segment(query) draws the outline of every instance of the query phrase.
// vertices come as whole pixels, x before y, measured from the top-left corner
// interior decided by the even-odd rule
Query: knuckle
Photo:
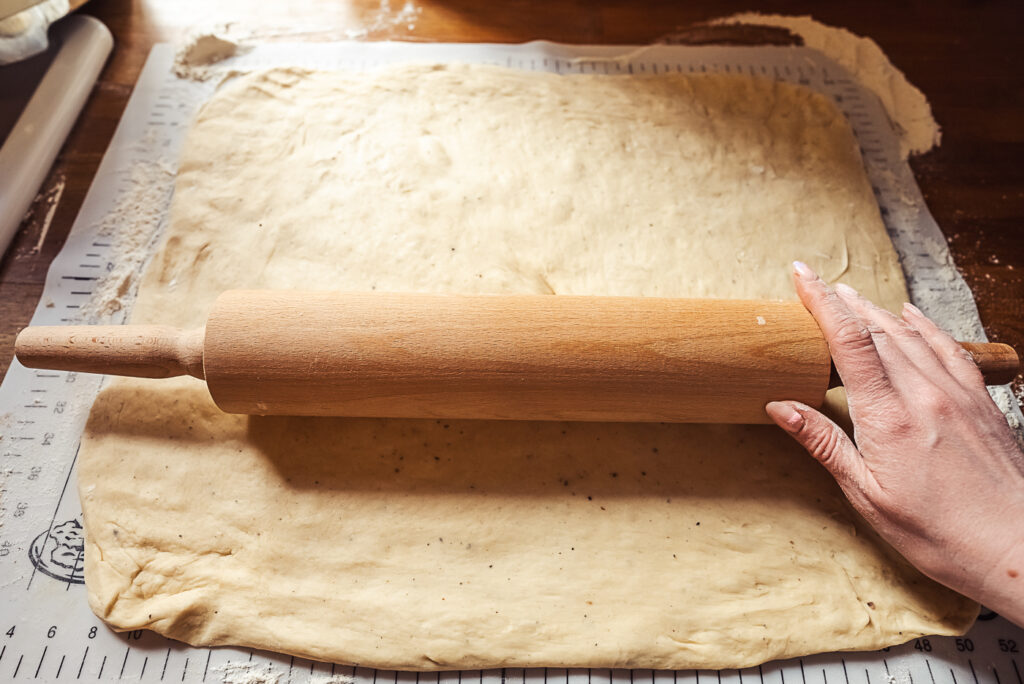
[[[920,333],[909,326],[898,320],[889,325],[885,332],[892,338],[897,338],[901,340],[906,340],[923,341],[923,337]]]
[[[805,443],[805,447],[811,454],[815,458],[827,467],[832,465],[841,447],[841,439],[835,430],[829,429],[824,430],[820,430],[809,436]]]
[[[874,323],[869,323],[865,326],[872,343],[876,349],[883,347],[888,344],[890,335],[886,329]]]
[[[890,427],[890,432],[893,434],[902,435],[909,434],[915,430],[917,426],[917,422],[914,417],[909,411],[903,409],[890,412],[887,417],[887,422]]]
[[[898,334],[906,338],[924,342],[924,338],[921,332],[905,324],[902,324],[897,327]]]
[[[871,331],[858,321],[846,316],[846,319],[836,331],[830,340],[830,345],[850,351],[858,351],[874,348],[874,342]]]
[[[939,388],[933,386],[919,391],[916,396],[918,405],[925,411],[930,414],[942,417],[948,417],[956,414],[956,403],[952,397],[947,393]]]

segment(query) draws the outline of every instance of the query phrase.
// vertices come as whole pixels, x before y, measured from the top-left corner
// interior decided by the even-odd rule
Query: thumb
[[[767,414],[776,424],[788,433],[831,473],[845,491],[862,491],[871,477],[860,453],[847,434],[835,423],[817,410],[796,401],[774,401],[767,404],[765,408]]]

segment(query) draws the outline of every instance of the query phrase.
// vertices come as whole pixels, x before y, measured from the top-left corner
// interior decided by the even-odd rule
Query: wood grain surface
[[[790,39],[782,32],[737,30],[725,34],[698,26],[705,19],[746,10],[814,15],[817,19],[874,38],[897,66],[928,96],[943,131],[942,146],[910,162],[932,213],[944,231],[956,263],[973,291],[989,337],[1024,351],[1024,163],[1024,87],[1019,30],[1024,24],[1024,4],[1011,0],[976,2],[941,0],[897,3],[875,0],[856,3],[693,1],[553,0],[482,2],[475,0],[416,0],[418,11],[413,25],[382,20],[380,0],[312,0],[284,3],[231,0],[92,0],[78,11],[100,18],[115,35],[116,50],[0,267],[0,373],[7,372],[16,333],[27,324],[41,294],[48,265],[63,244],[152,44],[179,40],[191,29],[232,22],[266,39],[332,40],[346,37],[346,31],[367,29],[366,40],[517,42],[540,38],[571,43],[643,44],[669,34],[682,34],[686,41],[785,42]],[[44,220],[55,198],[58,205],[48,226]],[[1020,396],[1022,387],[1019,375],[1015,386]]]
[[[763,407],[769,401],[787,397],[820,407],[828,385],[831,365],[826,344],[812,316],[797,302],[528,295],[468,295],[267,291],[228,291],[218,298],[207,321],[204,348],[204,372],[215,403],[231,413],[372,417],[768,423]]]

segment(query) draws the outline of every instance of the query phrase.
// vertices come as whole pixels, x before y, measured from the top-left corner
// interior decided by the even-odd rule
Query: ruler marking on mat
[[[84,652],[76,675],[76,679],[80,678],[85,665],[89,650],[89,647],[87,646]]]

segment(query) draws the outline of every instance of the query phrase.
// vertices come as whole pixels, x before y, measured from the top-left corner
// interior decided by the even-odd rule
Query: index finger
[[[851,398],[859,394],[879,395],[894,391],[875,345],[871,330],[841,298],[806,264],[796,261],[793,265],[795,286],[800,299],[816,321],[826,340],[835,366]]]

